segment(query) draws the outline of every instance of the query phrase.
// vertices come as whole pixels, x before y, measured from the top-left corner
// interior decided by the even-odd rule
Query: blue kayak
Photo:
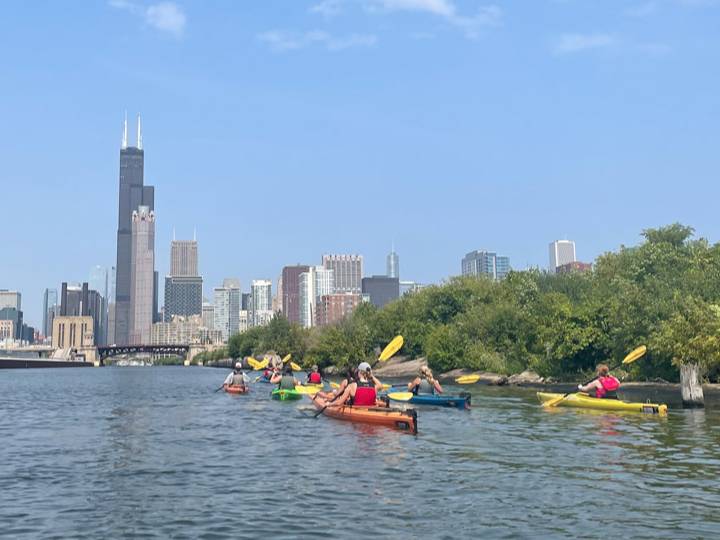
[[[422,394],[416,395],[409,400],[393,400],[392,397],[388,396],[391,401],[407,403],[418,405],[426,405],[444,407],[452,407],[460,409],[469,409],[471,404],[471,395],[468,393],[463,393],[457,396],[445,395]]]

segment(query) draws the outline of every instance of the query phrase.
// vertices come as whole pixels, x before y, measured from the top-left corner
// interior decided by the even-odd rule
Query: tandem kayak
[[[272,399],[284,401],[293,400],[298,400],[302,398],[303,394],[293,389],[274,389],[271,393]]]
[[[471,395],[468,393],[462,393],[458,396],[425,394],[414,395],[410,400],[399,400],[393,399],[391,392],[388,397],[391,401],[414,404],[415,405],[426,405],[444,407],[452,407],[460,409],[469,409],[471,402]]]
[[[583,393],[574,393],[567,396],[567,398],[560,402],[555,406],[560,407],[589,408],[597,410],[638,412],[643,413],[665,415],[667,414],[667,405],[663,404],[644,403],[636,402],[627,402],[615,399],[601,398],[595,398]],[[537,392],[537,396],[541,403],[547,402],[553,399],[562,397],[565,394],[553,393]]]
[[[248,386],[232,385],[223,385],[223,388],[226,393],[235,394],[242,394],[247,393],[249,389]]]
[[[386,426],[401,431],[417,434],[417,414],[414,409],[406,410],[396,409],[384,407],[365,407],[343,406],[341,407],[329,407],[325,408],[323,414],[335,419],[359,423]],[[324,408],[319,403],[313,400],[313,403],[318,411]]]

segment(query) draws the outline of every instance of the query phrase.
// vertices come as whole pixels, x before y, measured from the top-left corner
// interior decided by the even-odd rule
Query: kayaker
[[[278,372],[274,374],[270,381],[273,384],[278,384],[278,389],[293,390],[296,388],[294,387],[302,384],[294,377],[292,367],[290,363],[286,364],[282,373]]]
[[[443,389],[438,381],[434,379],[433,374],[430,368],[426,366],[421,366],[419,376],[409,383],[408,384],[408,391],[409,391],[416,395],[421,394],[427,395],[428,394],[443,393]]]
[[[597,398],[602,398],[617,399],[617,391],[620,387],[620,383],[618,379],[610,374],[607,364],[599,364],[596,368],[597,378],[586,385],[578,384],[578,391],[593,394]]]
[[[234,369],[226,378],[223,384],[225,386],[245,386],[249,385],[249,379],[246,374],[242,370],[242,365],[239,361],[234,365]]]
[[[358,373],[363,372],[368,380],[373,383],[376,391],[379,392],[383,390],[383,386],[381,382],[372,372],[372,368],[368,362],[361,362],[358,367]]]
[[[355,368],[348,367],[345,378],[341,382],[338,387],[339,388],[334,389],[329,392],[319,391],[316,395],[324,399],[331,400],[342,394],[351,382],[355,381],[356,377],[356,372]]]
[[[322,377],[320,373],[317,365],[312,365],[312,371],[308,374],[306,384],[322,384]]]
[[[349,383],[343,392],[333,399],[329,400],[325,400],[320,397],[316,396],[312,398],[322,406],[331,407],[340,407],[346,405],[350,405],[358,407],[372,407],[376,405],[377,397],[376,385],[367,369],[360,369],[365,368],[364,364],[370,369],[370,365],[364,362],[358,366],[357,376],[357,380]]]

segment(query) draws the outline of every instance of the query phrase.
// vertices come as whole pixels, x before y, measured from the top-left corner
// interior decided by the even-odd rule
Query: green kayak
[[[291,400],[298,400],[303,398],[303,394],[294,389],[274,389],[271,394],[272,399],[284,401]]]

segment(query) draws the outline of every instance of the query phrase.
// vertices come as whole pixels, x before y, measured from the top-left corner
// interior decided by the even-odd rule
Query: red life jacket
[[[272,374],[270,371],[271,370],[266,369],[263,373],[263,376],[264,378],[269,380],[271,378]]]
[[[309,376],[308,380],[310,384],[321,384],[322,382],[322,378],[319,372],[312,372]]]
[[[368,386],[367,383],[359,383],[356,389],[355,394],[353,401],[353,406],[375,406],[376,404],[377,395],[374,386]]]
[[[609,392],[613,392],[617,390],[620,386],[618,379],[611,375],[603,377],[599,377],[598,379],[601,385],[601,388],[597,388],[595,394],[597,398],[603,398]]]

